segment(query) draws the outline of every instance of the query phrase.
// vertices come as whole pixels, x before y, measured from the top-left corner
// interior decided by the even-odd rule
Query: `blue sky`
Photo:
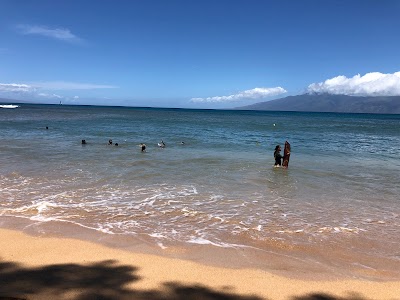
[[[324,92],[354,95],[400,95],[400,1],[394,0],[292,0],[288,1],[250,0],[203,0],[199,1],[155,0],[86,1],[0,0],[0,97],[48,103],[83,104],[202,108],[230,108],[310,92]]]

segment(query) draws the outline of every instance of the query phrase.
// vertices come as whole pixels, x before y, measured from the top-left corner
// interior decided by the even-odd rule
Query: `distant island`
[[[302,94],[304,95],[290,96],[274,100],[257,103],[251,105],[234,108],[241,110],[257,110],[280,111],[318,112],[358,113],[391,114],[400,114],[400,96],[381,96],[373,97],[369,96],[365,97],[340,95],[322,94]]]

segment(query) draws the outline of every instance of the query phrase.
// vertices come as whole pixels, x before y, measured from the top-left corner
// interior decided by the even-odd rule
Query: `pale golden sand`
[[[33,237],[15,230],[0,229],[0,299],[11,297],[26,299],[138,299],[279,299],[306,300],[353,299],[400,299],[400,282],[379,282],[355,280],[311,281],[285,278],[264,271],[252,269],[229,269],[202,265],[194,262],[143,254],[134,253],[79,240],[49,237]]]

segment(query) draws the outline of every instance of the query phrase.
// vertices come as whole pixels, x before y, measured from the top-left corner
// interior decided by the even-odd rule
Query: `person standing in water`
[[[274,166],[281,166],[282,164],[282,159],[283,157],[280,153],[281,149],[280,145],[277,145],[275,148],[274,154],[275,162]]]

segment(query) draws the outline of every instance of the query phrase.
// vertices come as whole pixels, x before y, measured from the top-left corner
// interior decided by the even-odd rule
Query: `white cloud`
[[[84,90],[99,89],[103,89],[118,88],[117,86],[107,85],[103,85],[87,83],[70,82],[58,81],[53,82],[30,82],[29,84],[21,83],[0,83],[0,91],[9,92],[31,92],[35,91],[39,89],[48,90]]]
[[[64,97],[53,93],[51,94],[43,92],[39,92],[36,87],[27,84],[7,83],[0,83],[0,96],[9,96],[26,97],[42,98],[49,99],[64,99]]]
[[[192,98],[191,101],[194,102],[231,102],[238,101],[246,99],[259,99],[271,96],[279,95],[287,92],[286,90],[280,87],[276,87],[272,88],[256,88],[249,90],[242,91],[238,93],[227,96],[219,96],[203,98]]]
[[[42,97],[52,99],[62,99],[65,97],[55,94],[40,93],[36,94],[40,97]]]
[[[114,86],[71,82],[63,82],[53,82],[31,83],[0,83],[0,97],[8,98],[25,99],[31,100],[32,99],[38,99],[50,101],[51,100],[61,100],[76,101],[81,98],[78,96],[74,96],[71,98],[54,93],[53,91],[58,90],[89,90],[93,89],[118,88]]]
[[[359,74],[351,78],[347,78],[346,76],[339,76],[329,79],[324,82],[310,84],[307,89],[307,92],[312,93],[322,93],[364,96],[395,96],[400,95],[400,71],[392,74],[383,74],[379,72],[371,72],[373,73],[368,73],[363,76]]]
[[[39,35],[56,39],[64,41],[73,42],[78,42],[83,40],[71,33],[72,32],[68,29],[60,28],[56,28],[52,29],[45,26],[29,25],[22,24],[17,26],[18,31],[22,34],[27,35]]]
[[[117,86],[107,85],[103,85],[87,83],[68,82],[60,81],[56,81],[52,82],[36,82],[30,83],[33,87],[51,90],[83,90],[100,89],[104,89],[117,88]]]
[[[18,93],[19,92],[29,92],[34,90],[35,89],[31,86],[26,84],[8,83],[0,83],[0,92],[14,92]]]

